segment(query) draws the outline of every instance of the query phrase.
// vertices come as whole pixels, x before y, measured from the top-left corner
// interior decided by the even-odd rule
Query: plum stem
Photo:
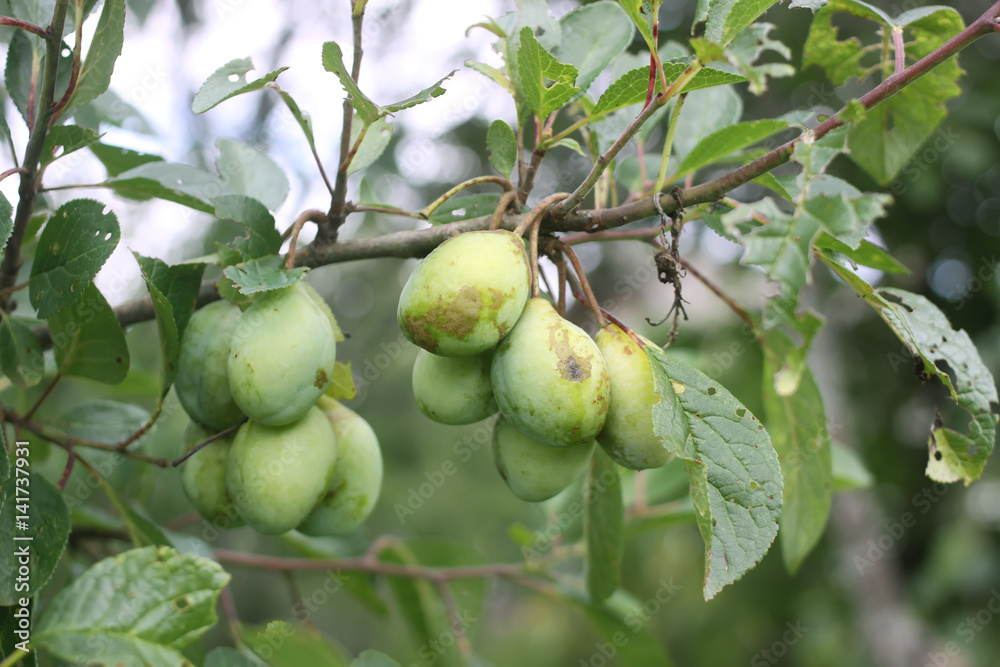
[[[570,246],[563,246],[562,251],[569,260],[579,281],[585,296],[585,303],[592,312],[597,323],[600,327],[604,327],[607,322],[594,294],[584,271],[576,254]]]
[[[212,436],[201,442],[169,464],[173,467],[178,466],[196,453],[209,444],[235,431],[247,421],[246,417],[243,420]]]

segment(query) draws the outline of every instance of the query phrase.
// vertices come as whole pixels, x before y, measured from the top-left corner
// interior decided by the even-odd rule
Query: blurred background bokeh
[[[794,577],[786,572],[777,547],[740,582],[707,603],[702,599],[703,544],[691,521],[644,532],[627,540],[623,586],[650,611],[640,622],[665,646],[677,666],[762,665],[893,667],[1000,665],[1000,463],[991,462],[981,480],[968,488],[933,484],[924,474],[927,434],[937,411],[961,421],[938,382],[920,383],[907,352],[872,310],[822,267],[816,267],[802,301],[827,319],[810,362],[824,393],[833,437],[854,451],[873,476],[871,488],[837,493],[824,538]],[[276,216],[282,229],[304,208],[325,208],[328,197],[298,129],[272,94],[243,96],[199,117],[190,111],[191,96],[212,70],[234,58],[252,56],[258,74],[289,64],[280,82],[312,116],[321,156],[329,166],[335,163],[343,91],[319,61],[323,41],[350,42],[348,0],[130,0],[125,49],[112,85],[120,100],[121,127],[104,127],[107,141],[202,166],[212,165],[220,136],[246,142],[268,154],[288,172],[292,194]],[[325,295],[350,339],[337,349],[339,358],[351,361],[362,392],[351,405],[375,427],[385,454],[385,484],[379,505],[359,536],[331,546],[350,554],[381,534],[455,539],[479,551],[488,562],[520,561],[521,548],[509,535],[512,524],[542,530],[553,508],[522,503],[509,493],[494,468],[488,445],[489,423],[463,427],[437,425],[418,412],[409,379],[416,348],[401,339],[394,314],[399,291],[415,260],[380,259],[318,268],[308,278]],[[905,277],[868,274],[869,279],[926,295],[974,339],[991,371],[1000,373],[1000,35],[984,38],[961,54],[963,95],[950,101],[938,144],[931,140],[889,187],[896,202],[871,233],[913,272]],[[513,105],[498,87],[462,65],[471,58],[497,64],[489,32],[466,27],[515,8],[512,0],[370,0],[361,87],[378,102],[405,97],[456,68],[445,96],[398,116],[389,148],[367,174],[367,183],[379,201],[413,211],[461,180],[491,171],[485,152],[485,130],[495,117],[514,123]],[[614,665],[600,656],[600,638],[577,607],[503,581],[488,581],[485,607],[470,633],[478,654],[496,666]],[[293,588],[282,574],[233,567],[232,592],[242,621],[294,620],[295,596],[322,600],[308,621],[351,652],[377,647],[407,664],[425,664],[398,613],[380,616],[321,572],[298,574]],[[127,203],[99,190],[86,193],[112,203],[123,225],[123,244],[97,280],[113,305],[142,295],[143,287],[128,249],[174,262],[211,251],[234,230],[176,205]],[[761,413],[761,353],[736,316],[692,278],[685,279],[689,315],[672,350],[718,380],[757,415]],[[656,280],[649,246],[631,242],[579,248],[599,301],[640,332],[663,343],[669,326],[650,327],[670,305],[671,291]],[[739,261],[740,249],[694,222],[683,236],[682,253],[750,310],[758,310],[772,287]],[[859,88],[834,89],[816,67],[776,81],[758,98],[737,85],[746,119],[767,118],[805,107],[831,114]],[[68,408],[84,398],[138,398],[152,405],[158,387],[155,324],[146,322],[129,331],[134,370],[123,386],[64,385],[54,399]],[[192,511],[180,490],[178,474],[129,461],[114,465],[113,484],[157,520],[168,524]],[[295,556],[293,547],[245,528],[221,533],[196,522],[183,530],[218,547]],[[778,4],[765,15],[799,66],[811,13]],[[585,175],[579,156],[556,149],[546,159],[532,202]],[[187,419],[171,394],[166,415],[146,447],[150,453],[174,457]],[[47,185],[95,182],[101,168],[81,152],[49,169]],[[344,239],[414,228],[408,218],[355,214],[341,231]],[[683,41],[689,36],[696,0],[663,3],[661,37]],[[654,487],[662,500],[681,497],[687,488],[678,470],[659,471]],[[881,188],[845,158],[838,158],[832,171],[865,191]],[[68,487],[96,508],[107,507],[98,490],[88,497],[80,470]],[[968,22],[987,8],[986,0],[952,2]],[[90,561],[82,551],[56,574],[63,581]],[[44,467],[56,480],[66,459],[55,447]],[[574,304],[568,316],[593,332],[590,314]],[[872,3],[894,15],[915,5],[877,0]],[[26,132],[6,102],[16,145]],[[549,3],[557,17],[577,4],[566,0]],[[221,624],[209,636],[208,645],[229,641]],[[350,184],[356,200],[361,174]]]

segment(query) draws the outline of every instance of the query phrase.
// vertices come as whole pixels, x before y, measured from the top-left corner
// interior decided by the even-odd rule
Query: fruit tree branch
[[[464,232],[488,229],[493,215],[430,227],[329,244],[313,243],[297,253],[296,264],[313,268],[330,264],[384,257],[410,258],[424,256],[447,239]],[[715,179],[686,189],[679,193],[679,199],[689,206],[716,201],[728,192],[787,162],[798,143],[804,139],[816,140],[843,124],[839,112],[812,130],[808,130],[766,154]],[[889,77],[858,100],[866,109],[872,108],[938,65],[944,62],[981,36],[1000,31],[1000,0],[968,27],[926,56],[901,72]],[[600,232],[659,214],[651,196],[611,208],[570,212],[560,216],[550,216],[542,220],[541,232]],[[123,326],[153,319],[155,315],[150,298],[146,297],[119,306],[114,310]],[[213,281],[207,281],[202,284],[198,300],[198,307],[221,298]],[[499,227],[513,231],[524,219],[525,214],[506,214]],[[677,199],[671,194],[659,194],[659,205],[666,214],[677,209]],[[46,324],[32,328],[44,348],[52,345]]]

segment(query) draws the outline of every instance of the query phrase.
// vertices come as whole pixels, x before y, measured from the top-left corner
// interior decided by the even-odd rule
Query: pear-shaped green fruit
[[[210,443],[194,454],[182,464],[181,474],[182,488],[187,498],[203,517],[219,527],[232,528],[245,525],[229,495],[226,485],[226,472],[229,453],[235,436],[231,434]],[[184,452],[188,451],[213,435],[192,421],[184,432]]]
[[[331,483],[317,506],[298,527],[299,531],[312,536],[329,536],[349,534],[358,528],[373,510],[380,493],[383,474],[382,457],[377,437],[367,421],[347,407],[332,399],[321,397],[317,407],[324,410],[336,436],[339,453]]]
[[[420,349],[414,364],[412,379],[413,392],[418,406],[425,415],[441,424],[462,425],[478,422],[496,413],[498,408],[493,396],[490,374],[492,352],[466,357],[442,357]]]
[[[539,502],[551,498],[566,488],[584,471],[596,443],[590,440],[567,447],[552,447],[525,436],[501,416],[494,425],[493,436],[493,447],[494,461],[501,476],[515,496],[529,502]]]
[[[226,429],[242,420],[245,416],[234,400],[230,391],[227,366],[232,333],[240,320],[242,312],[239,307],[226,301],[219,301],[204,306],[190,317],[181,341],[177,373],[174,385],[177,396],[184,409],[193,420],[215,433]]]
[[[654,390],[653,378],[648,358],[642,347],[627,333],[615,324],[609,323],[597,333],[596,342],[606,363],[611,383],[611,400],[604,428],[598,436],[597,441],[614,461],[627,468],[638,470],[660,467],[672,460],[674,456],[654,433],[652,421],[653,406],[660,401]]]
[[[528,263],[523,240],[508,230],[465,232],[442,243],[421,262],[410,276],[401,293],[397,312],[399,325],[407,338],[428,351],[441,356],[466,356],[479,354],[491,349],[508,333],[520,315],[530,292]]]
[[[261,424],[272,425],[288,424],[299,419],[312,407],[328,386],[333,373],[336,349],[335,336],[329,318],[306,291],[302,283],[264,293],[244,312],[233,334],[227,367],[231,392],[237,404],[250,419]]]
[[[525,435],[551,446],[566,446],[592,440],[603,427],[609,401],[610,385],[604,361],[596,344],[582,329],[562,318],[548,301],[539,298],[529,300],[520,319],[495,352],[491,372],[494,394],[501,410],[508,421]]]
[[[240,427],[230,451],[225,485],[245,522],[263,534],[280,534],[298,526],[314,508],[328,490],[338,455],[336,438],[330,422],[322,411],[314,405],[300,421],[282,426],[269,426],[252,420]]]

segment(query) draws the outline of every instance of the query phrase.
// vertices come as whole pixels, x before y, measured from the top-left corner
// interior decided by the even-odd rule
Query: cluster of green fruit
[[[185,451],[246,420],[235,433],[211,442],[183,464],[182,485],[187,497],[205,518],[228,527],[247,524],[264,534],[279,534],[292,529],[318,536],[346,534],[356,529],[369,515],[378,497],[382,479],[382,460],[378,440],[370,425],[356,413],[325,395],[334,367],[338,327],[328,306],[309,284],[301,282],[289,287],[263,293],[245,311],[226,301],[213,302],[194,313],[184,331],[175,385],[178,399],[192,420],[185,434]]]
[[[529,263],[523,240],[509,231],[466,232],[443,243],[425,258],[405,284],[398,305],[398,322],[406,337],[421,348],[413,369],[413,390],[418,406],[428,417],[445,424],[471,424],[501,411],[493,431],[493,454],[499,472],[515,496],[532,503],[548,499],[565,489],[583,471],[597,442],[617,464],[636,470],[662,466],[674,458],[652,429],[653,404],[658,403],[649,362],[641,340],[613,323],[601,328],[594,341],[585,331],[560,316],[550,302],[540,297],[531,298]]]

